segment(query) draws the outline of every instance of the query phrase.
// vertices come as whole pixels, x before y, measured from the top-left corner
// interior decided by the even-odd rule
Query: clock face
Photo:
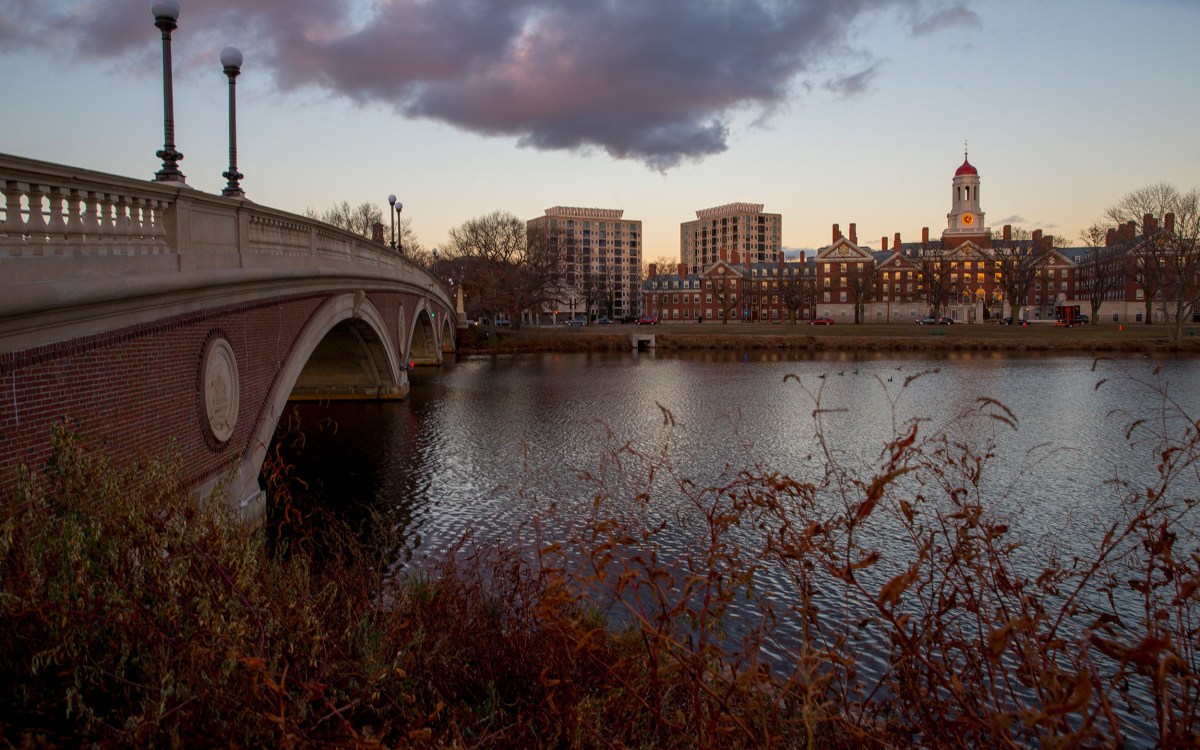
[[[973,224],[974,218],[972,214],[967,213],[962,216],[961,220],[964,225],[969,226]]]

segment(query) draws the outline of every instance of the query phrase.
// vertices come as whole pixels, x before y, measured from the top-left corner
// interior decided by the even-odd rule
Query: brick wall
[[[11,489],[19,463],[38,468],[48,459],[51,425],[63,421],[119,461],[162,456],[172,443],[182,456],[184,479],[193,487],[236,463],[246,453],[279,371],[306,322],[331,295],[320,294],[205,312],[23,351],[0,354],[0,497]],[[240,383],[240,402],[234,435],[223,445],[211,440],[202,421],[200,392],[201,364],[206,342],[214,335],[225,336],[235,352]],[[415,300],[403,300],[399,294],[383,293],[369,295],[393,330],[400,306],[415,307]],[[412,321],[412,309],[406,309],[406,320]],[[397,331],[388,331],[395,342]]]

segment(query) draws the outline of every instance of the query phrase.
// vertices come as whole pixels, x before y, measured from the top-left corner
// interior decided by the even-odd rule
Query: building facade
[[[697,212],[698,220],[681,225],[681,263],[674,269],[650,268],[642,289],[644,310],[664,322],[721,320],[766,323],[828,318],[837,323],[911,323],[932,315],[963,323],[994,321],[1052,322],[1085,314],[1096,323],[1200,322],[1200,268],[1193,220],[1181,222],[1172,214],[1142,217],[1141,225],[1131,221],[1109,231],[1105,248],[1056,248],[1053,236],[1004,226],[998,233],[985,226],[980,173],[965,157],[952,178],[951,204],[941,236],[932,239],[928,226],[922,229],[920,242],[903,242],[899,233],[881,238],[879,250],[860,243],[853,222],[845,235],[834,223],[830,242],[811,257],[787,262],[770,227],[782,227],[778,215],[762,214],[760,204],[733,204]]]
[[[629,319],[639,315],[642,254],[642,221],[625,219],[623,210],[558,206],[546,210],[544,215],[527,222],[527,231],[533,245],[540,243],[547,254],[552,299],[546,311],[557,320],[584,317],[592,320],[604,316],[617,320]]]
[[[687,266],[689,273],[698,273],[719,261],[723,252],[728,259],[734,253],[755,263],[768,263],[775,260],[782,247],[782,215],[763,212],[764,205],[751,203],[731,203],[725,205],[696,211],[696,220],[682,223],[680,230],[680,260]]]

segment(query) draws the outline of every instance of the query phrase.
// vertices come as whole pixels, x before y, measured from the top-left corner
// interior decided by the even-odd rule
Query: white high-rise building
[[[642,251],[642,221],[624,219],[624,210],[557,206],[546,210],[545,215],[527,222],[529,233],[544,231],[550,258],[552,282],[559,292],[560,302],[568,309],[558,308],[559,314],[586,315],[591,318],[607,316],[617,321],[639,315]]]

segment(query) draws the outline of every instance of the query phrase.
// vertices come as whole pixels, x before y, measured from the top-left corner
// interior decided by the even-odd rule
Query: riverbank
[[[1043,323],[1028,326],[970,325],[928,326],[880,325],[853,325],[818,327],[805,325],[717,324],[708,325],[668,324],[652,326],[614,325],[580,328],[567,326],[491,330],[479,327],[459,330],[457,351],[462,354],[504,353],[626,351],[635,347],[630,336],[654,336],[657,351],[717,349],[725,350],[896,351],[918,352],[959,351],[1056,352],[1098,355],[1118,353],[1170,353],[1200,355],[1200,325],[1186,326],[1182,341],[1171,343],[1165,325],[1108,325],[1065,328]]]

